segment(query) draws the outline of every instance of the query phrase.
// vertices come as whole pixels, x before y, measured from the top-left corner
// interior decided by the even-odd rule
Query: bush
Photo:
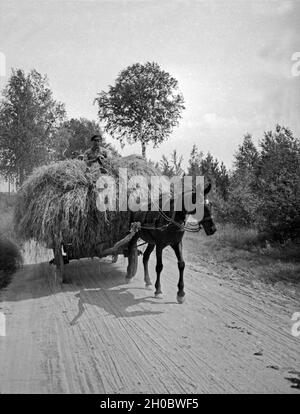
[[[4,287],[9,281],[11,274],[15,272],[19,267],[22,263],[22,257],[18,247],[11,241],[6,238],[2,236],[0,239],[0,288]]]
[[[288,129],[277,125],[275,133],[267,132],[261,144],[262,149],[257,169],[257,185],[256,192],[259,203],[257,211],[257,223],[260,230],[268,232],[273,240],[285,241],[290,238],[294,239],[300,236],[300,141],[293,137],[292,132]]]
[[[266,132],[260,144],[260,153],[254,145],[251,136],[247,135],[235,156],[235,168],[230,178],[230,198],[218,206],[220,210],[218,218],[225,222],[240,226],[254,227],[271,240],[283,242],[289,239],[297,239],[300,235],[300,140],[294,137],[291,131],[287,128],[277,125],[275,131]]]

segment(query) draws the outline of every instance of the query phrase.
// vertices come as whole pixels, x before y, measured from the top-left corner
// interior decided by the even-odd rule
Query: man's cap
[[[93,141],[97,140],[102,141],[103,139],[103,137],[101,133],[100,134],[96,134],[91,137],[91,141]]]

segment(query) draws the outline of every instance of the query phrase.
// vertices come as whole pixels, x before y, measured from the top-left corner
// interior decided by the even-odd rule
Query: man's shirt
[[[98,157],[103,158],[107,158],[107,153],[106,149],[102,147],[94,149],[93,147],[92,147],[85,151],[84,156],[84,160],[88,166],[90,166],[94,163],[99,163],[102,161],[98,159]]]

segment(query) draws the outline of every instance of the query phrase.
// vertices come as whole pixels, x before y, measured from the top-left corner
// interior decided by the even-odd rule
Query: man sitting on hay
[[[103,143],[103,137],[101,132],[98,134],[94,135],[91,137],[92,145],[89,149],[85,151],[83,158],[87,165],[91,170],[91,172],[100,169],[101,174],[102,173],[107,173],[106,169],[104,167],[102,162],[108,158],[108,153],[106,149],[100,144]]]

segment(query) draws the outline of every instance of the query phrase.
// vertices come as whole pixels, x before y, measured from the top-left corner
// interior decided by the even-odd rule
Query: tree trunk
[[[146,143],[142,141],[141,146],[142,144],[142,156],[146,161]]]
[[[17,181],[17,186],[19,189],[22,185],[25,179],[25,173],[24,169],[21,164],[18,168]]]

